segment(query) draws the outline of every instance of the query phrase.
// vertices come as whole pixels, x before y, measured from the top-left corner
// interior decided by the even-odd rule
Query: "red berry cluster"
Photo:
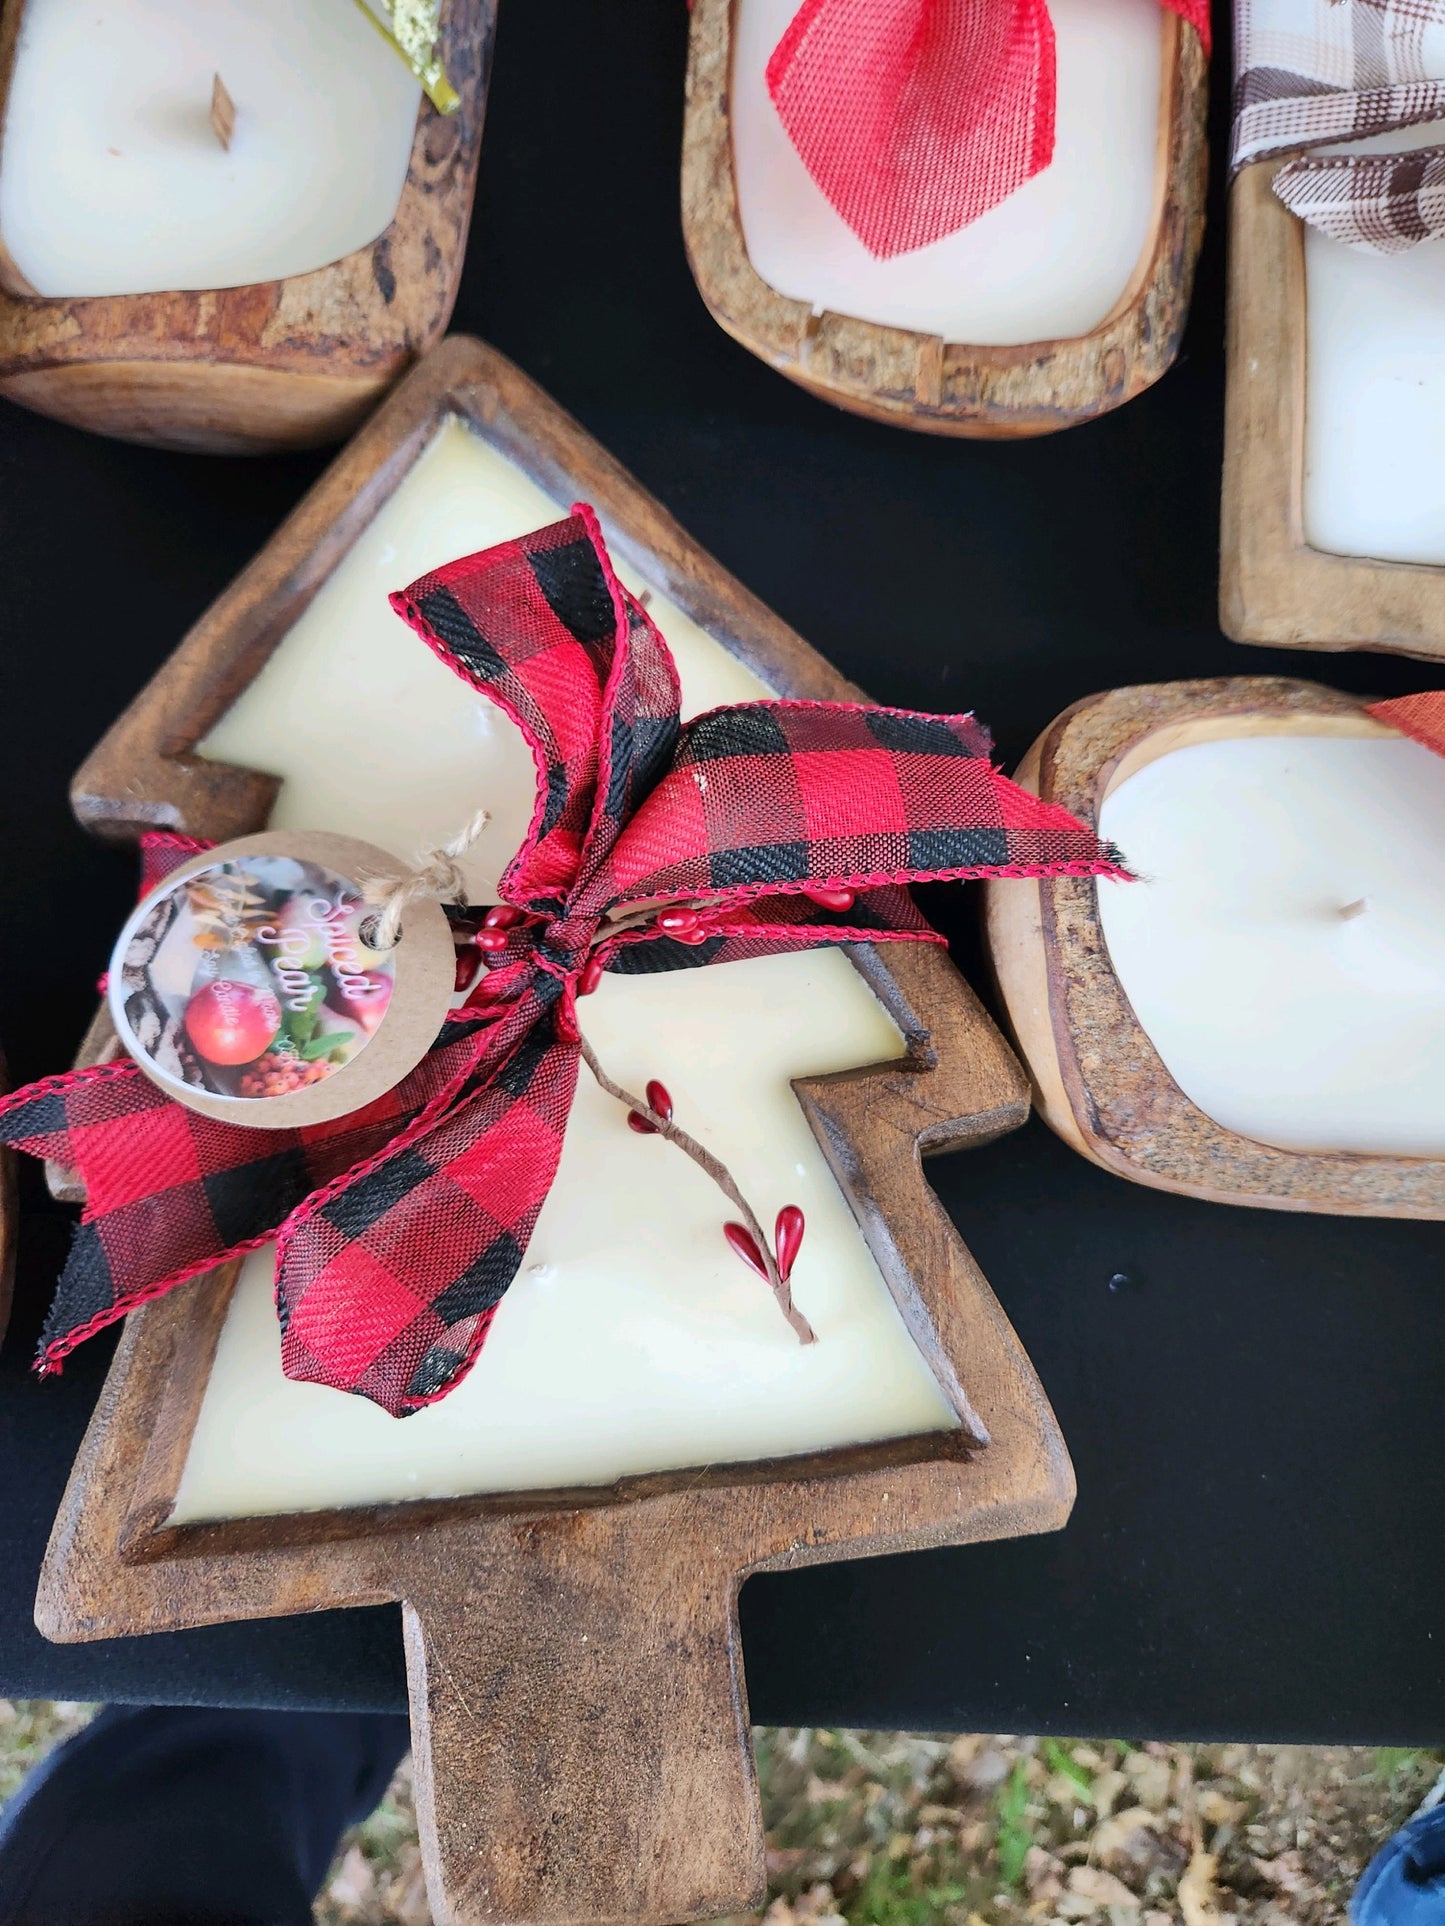
[[[804,1236],[805,1222],[803,1211],[795,1205],[787,1205],[778,1213],[775,1229],[774,1257],[779,1277],[787,1285]],[[751,1230],[741,1223],[730,1221],[723,1225],[723,1235],[737,1256],[766,1281],[771,1282],[763,1255]],[[673,1117],[673,1102],[669,1091],[659,1080],[653,1079],[646,1084],[646,1100],[651,1113],[670,1124]],[[638,1134],[658,1134],[658,1126],[640,1111],[631,1108],[627,1115],[628,1126]]]
[[[487,985],[482,976],[483,969],[492,967],[485,959],[505,950],[509,940],[507,932],[525,920],[525,912],[511,905],[501,904],[489,908],[479,924],[473,920],[455,921],[453,927],[455,951],[454,993],[459,995],[469,991],[479,998],[487,996]]]
[[[805,1223],[803,1212],[796,1206],[788,1205],[778,1213],[775,1229],[775,1260],[779,1274],[784,1284],[788,1282],[804,1235]],[[767,1269],[755,1238],[747,1227],[735,1221],[724,1223],[723,1233],[730,1246],[746,1265],[767,1281]]]
[[[304,1062],[298,1057],[267,1050],[242,1076],[239,1083],[240,1095],[253,1098],[280,1096],[321,1081],[331,1073],[333,1066],[325,1061]]]
[[[672,1099],[665,1086],[659,1080],[650,1080],[646,1087],[647,1102],[651,1110],[667,1122],[671,1122],[673,1113]],[[657,1134],[657,1126],[639,1111],[629,1110],[627,1118],[628,1125],[639,1134]]]

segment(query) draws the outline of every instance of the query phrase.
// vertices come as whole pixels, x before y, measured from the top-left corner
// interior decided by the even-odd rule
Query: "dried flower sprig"
[[[446,116],[458,113],[462,101],[447,76],[439,52],[442,0],[378,0],[388,18],[382,20],[367,0],[355,0],[361,11],[396,49],[420,83],[436,110]]]

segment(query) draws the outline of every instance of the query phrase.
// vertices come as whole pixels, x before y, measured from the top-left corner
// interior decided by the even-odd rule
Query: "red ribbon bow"
[[[614,574],[590,509],[566,521],[438,570],[392,601],[439,657],[515,720],[537,759],[535,817],[486,924],[486,974],[419,1067],[382,1101],[324,1126],[265,1132],[211,1120],[169,1099],[128,1059],[45,1080],[0,1102],[0,1140],[80,1170],[89,1199],[44,1335],[42,1369],[129,1308],[274,1237],[278,1247],[276,1296],[286,1374],[362,1393],[401,1416],[444,1394],[466,1372],[517,1269],[556,1171],[582,1051],[575,1006],[606,970],[643,973],[835,944],[904,939],[938,941],[900,884],[974,876],[1121,873],[1115,855],[1063,810],[1020,791],[990,765],[988,736],[974,720],[819,702],[763,701],[713,711],[680,728],[677,674],[663,637]],[[173,865],[170,842],[152,860]]]
[[[1055,36],[1046,0],[805,0],[767,63],[767,85],[787,132],[817,185],[872,254],[885,258],[932,243],[976,220],[1051,163],[1054,150],[1057,83]],[[1209,51],[1209,0],[1160,0],[1195,28]]]

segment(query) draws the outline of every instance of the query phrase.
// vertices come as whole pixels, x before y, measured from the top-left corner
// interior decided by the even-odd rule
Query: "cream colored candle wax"
[[[1351,248],[1307,226],[1304,230],[1307,334],[1303,523],[1309,545],[1329,552],[1403,562],[1445,565],[1445,242],[1433,240],[1394,256]],[[1445,121],[1324,150],[1341,153],[1403,151],[1445,142]]]
[[[1103,931],[1121,985],[1172,1077],[1202,1111],[1234,1132],[1285,1148],[1440,1156],[1445,1142],[1445,760],[1405,739],[1275,735],[1201,742],[1164,755],[1128,778],[1103,804],[1099,832],[1125,849],[1141,881],[1097,884]]]
[[[613,1075],[636,1089],[655,1076],[671,1089],[679,1119],[731,1165],[766,1223],[783,1203],[799,1203],[809,1225],[793,1285],[820,1342],[800,1347],[765,1287],[724,1245],[725,1199],[677,1149],[629,1131],[623,1112],[582,1073],[558,1174],[523,1264],[472,1374],[443,1402],[400,1423],[364,1401],[282,1377],[268,1250],[249,1258],[221,1339],[177,1501],[180,1521],[489,1490],[607,1482],[625,1473],[790,1453],[950,1427],[955,1419],[909,1336],[788,1085],[791,1078],[899,1056],[900,1034],[842,953],[823,951],[644,978],[608,978],[582,1007],[586,1032]],[[531,814],[535,770],[511,724],[438,662],[386,607],[386,593],[441,562],[557,518],[560,506],[468,429],[445,427],[207,742],[203,752],[282,774],[274,823],[346,829],[403,852],[452,832],[482,801],[495,813],[470,866],[475,896],[487,901]],[[656,592],[650,604],[678,659],[685,713],[767,692],[743,666]]]
[[[789,139],[766,88],[766,64],[797,9],[798,0],[736,0],[730,114],[739,209],[749,258],[760,276],[778,291],[813,307],[981,345],[1016,344],[1084,334],[1102,322],[1123,296],[1150,237],[1154,217],[1163,28],[1158,0],[1050,0],[1057,41],[1057,142],[1053,163],[974,223],[928,246],[886,260],[873,257],[816,185]]]
[[[28,285],[43,296],[96,296],[235,286],[307,273],[372,242],[391,222],[404,186],[421,95],[413,75],[351,0],[24,0],[0,154],[0,239]],[[230,149],[223,148],[209,122],[212,82],[217,72],[237,105]]]

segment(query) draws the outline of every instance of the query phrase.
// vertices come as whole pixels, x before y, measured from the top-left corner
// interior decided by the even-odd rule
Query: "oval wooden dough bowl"
[[[1183,332],[1204,221],[1208,61],[1196,34],[1172,10],[1163,12],[1159,128],[1151,233],[1130,281],[1111,312],[1087,335],[1012,346],[971,345],[847,314],[814,311],[807,302],[783,295],[762,278],[747,255],[734,172],[729,104],[733,53],[733,0],[693,0],[682,165],[682,213],[685,244],[699,290],[712,315],[729,334],[783,375],[824,399],[870,418],[932,433],[987,438],[1030,437],[1078,424],[1122,405],[1158,380],[1174,362]]]
[[[374,242],[312,272],[235,288],[82,298],[38,296],[19,275],[0,238],[0,395],[69,424],[134,442],[219,453],[272,451],[332,442],[351,432],[412,361],[443,334],[454,304],[465,250],[479,155],[495,25],[496,0],[449,0],[443,11],[442,56],[463,104],[454,116],[442,116],[422,98],[406,181],[394,217]],[[25,0],[4,0],[0,18],[0,122],[10,85]]]
[[[1179,1089],[1141,1025],[1111,964],[1093,878],[986,883],[988,947],[1013,1032],[1032,1079],[1036,1104],[1058,1135],[1091,1160],[1138,1183],[1212,1201],[1328,1213],[1431,1218],[1445,1217],[1445,1158],[1286,1150],[1237,1134],[1207,1116]],[[1245,736],[1397,737],[1397,732],[1366,714],[1362,700],[1315,684],[1284,679],[1243,677],[1128,687],[1085,699],[1064,712],[1035,743],[1015,778],[1095,826],[1107,794],[1148,763],[1192,743]]]

